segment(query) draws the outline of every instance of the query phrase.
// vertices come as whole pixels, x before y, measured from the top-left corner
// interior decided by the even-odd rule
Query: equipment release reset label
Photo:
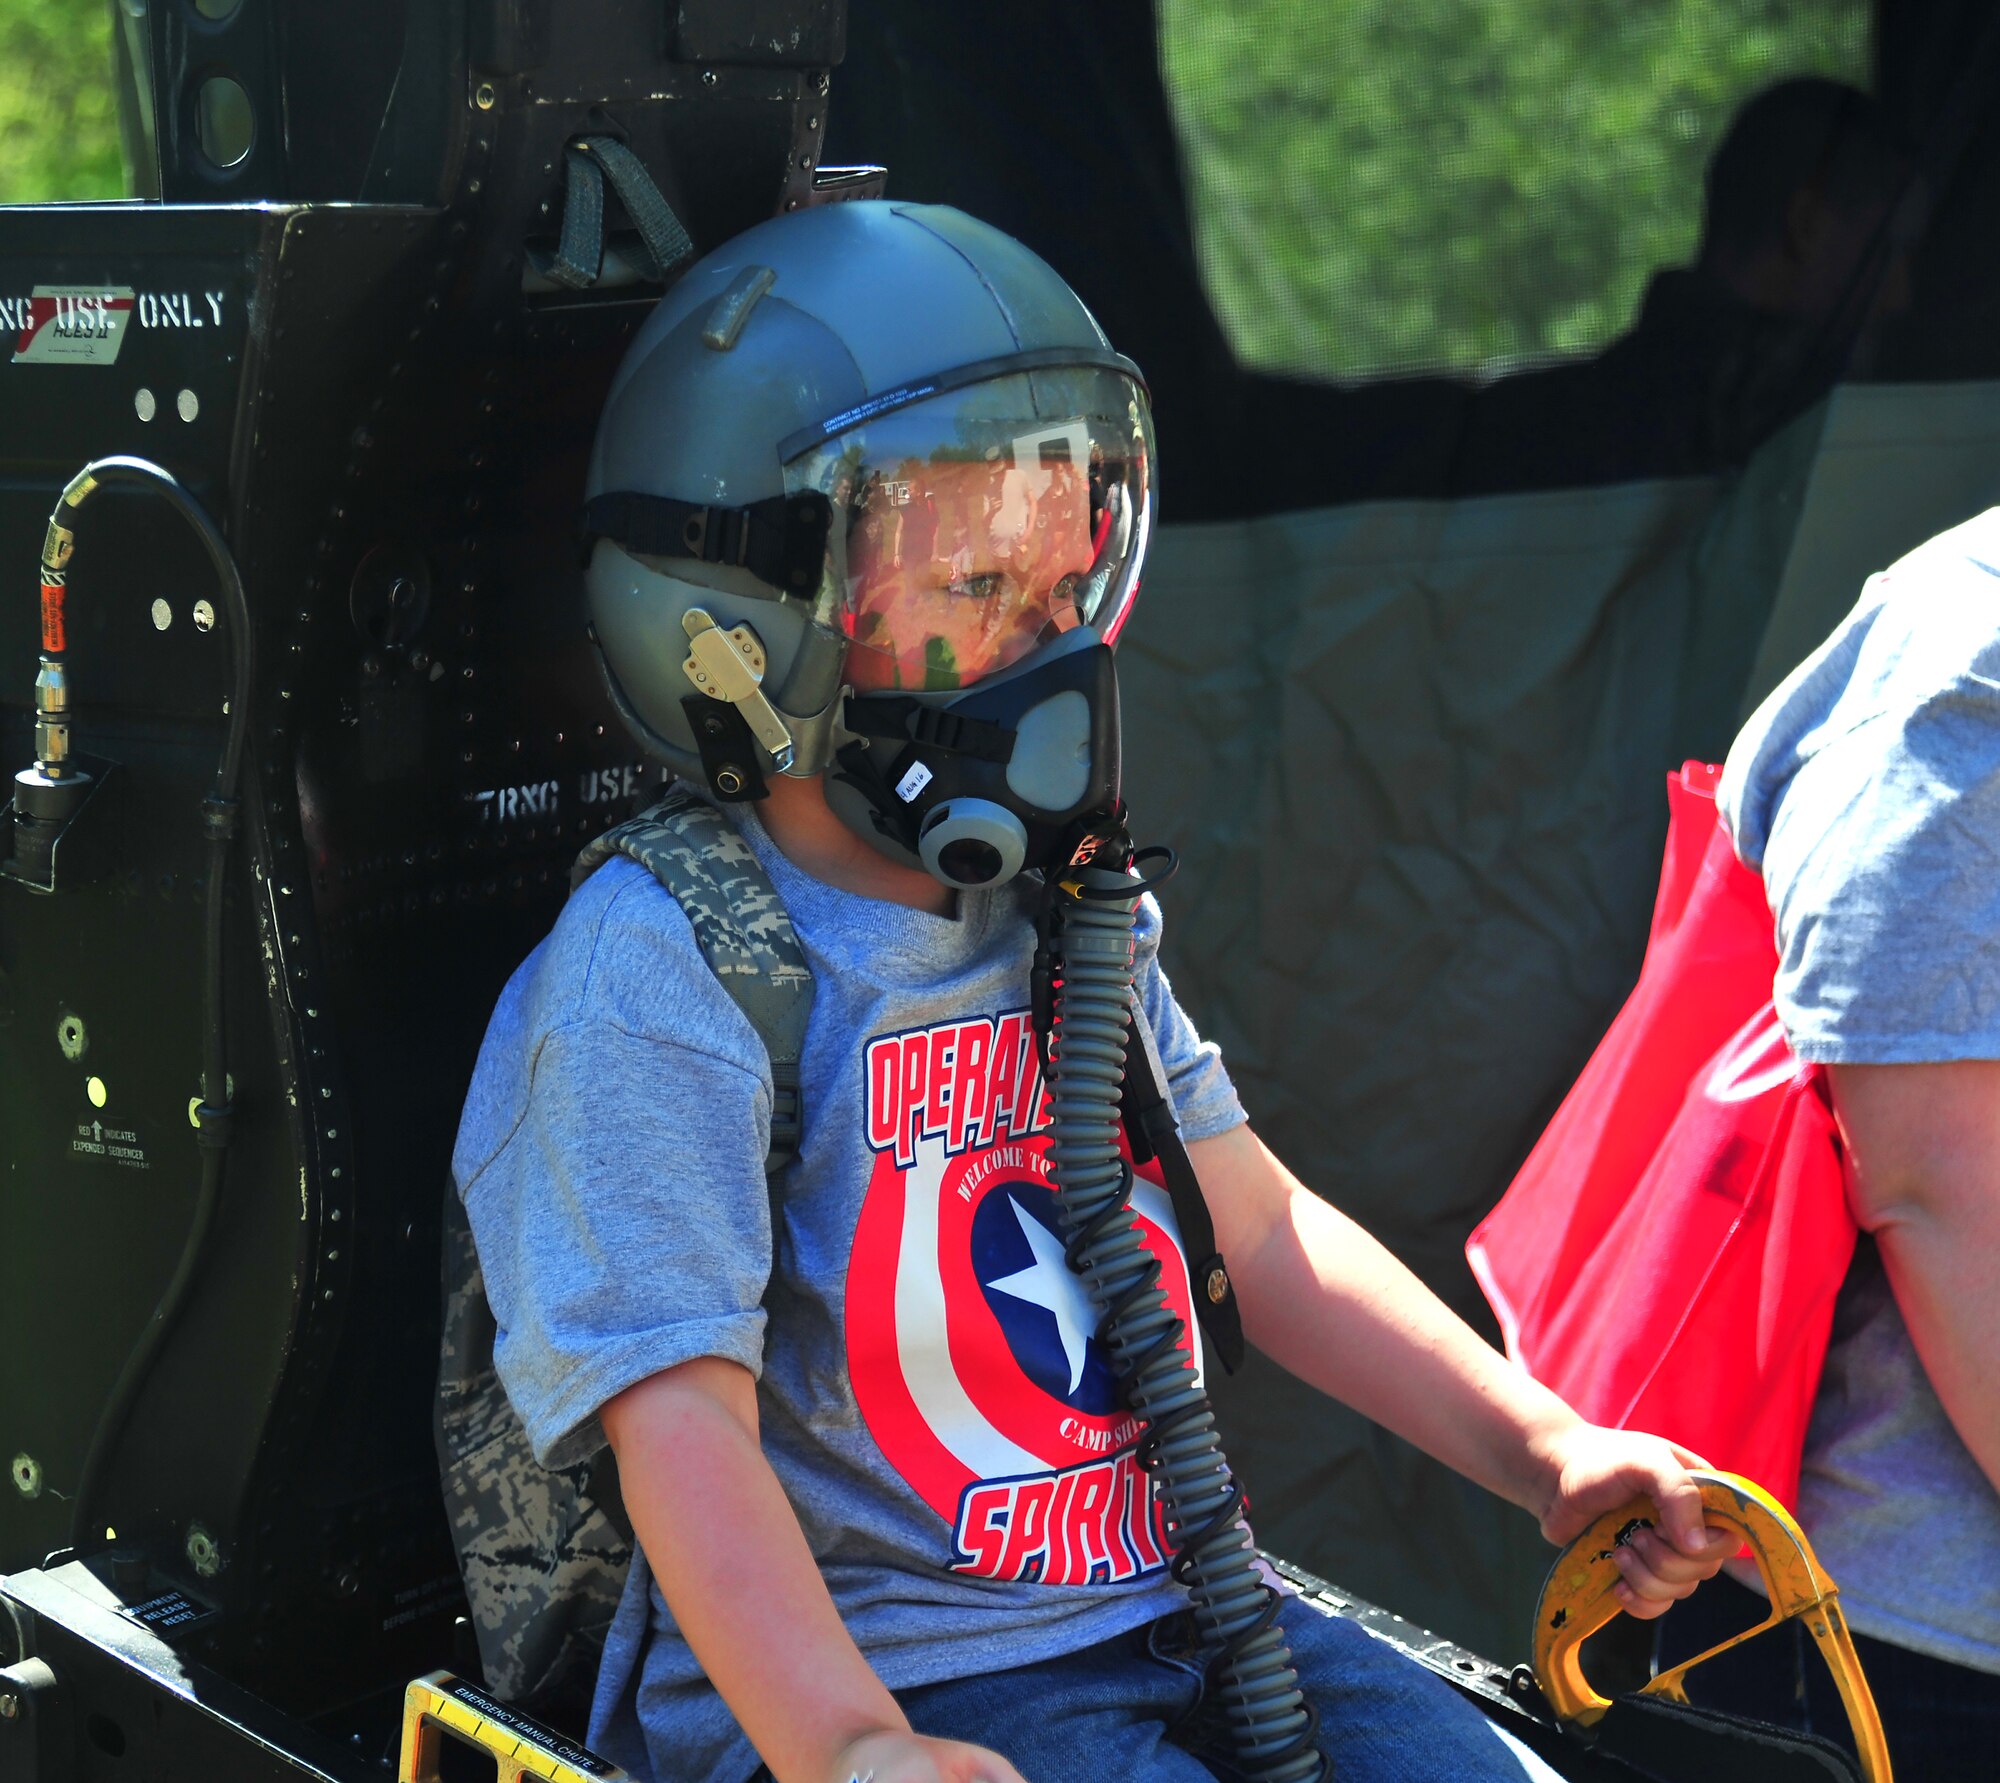
[[[0,299],[0,319],[19,329],[12,363],[61,363],[114,364],[133,313],[135,295],[132,288],[95,286],[35,286],[28,299]]]

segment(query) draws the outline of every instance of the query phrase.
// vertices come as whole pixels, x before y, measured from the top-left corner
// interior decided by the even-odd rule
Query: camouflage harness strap
[[[797,1152],[802,1120],[799,1067],[814,992],[810,970],[782,902],[760,864],[730,821],[711,805],[684,789],[674,788],[655,805],[589,843],[579,855],[571,877],[572,892],[616,853],[644,864],[674,896],[689,920],[705,961],[763,1041],[769,1055],[774,1089],[767,1174],[776,1176]]]
[[[594,1462],[555,1471],[541,1467],[494,1371],[495,1324],[465,1211],[455,1188],[447,1188],[444,1226],[445,1320],[434,1428],[446,1502],[488,1690],[564,1726],[584,1726],[603,1644],[630,1569],[633,1547],[608,1448]],[[587,845],[575,866],[572,889],[619,852],[645,865],[680,904],[707,963],[767,1046],[774,1087],[768,1172],[772,1185],[798,1149],[801,1126],[799,1063],[814,991],[810,971],[779,896],[735,828],[714,808],[684,791],[672,790],[656,805]]]

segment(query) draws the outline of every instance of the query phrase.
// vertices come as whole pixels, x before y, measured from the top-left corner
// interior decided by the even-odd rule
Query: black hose
[[[54,514],[57,522],[69,521],[102,486],[139,484],[163,497],[192,526],[212,562],[224,600],[232,670],[224,743],[213,786],[202,804],[201,821],[208,847],[204,906],[201,1100],[195,1112],[202,1163],[195,1210],[174,1272],[124,1364],[99,1417],[79,1478],[71,1527],[71,1546],[81,1549],[97,1546],[104,1533],[98,1506],[104,1476],[127,1427],[134,1406],[184,1308],[204,1262],[221,1195],[224,1155],[232,1130],[225,1029],[224,930],[225,877],[238,814],[237,791],[247,734],[255,655],[247,599],[239,569],[216,523],[169,472],[143,458],[115,457],[92,461],[68,484]]]
[[[1085,1281],[1102,1318],[1100,1329],[1128,1404],[1150,1426],[1137,1452],[1161,1499],[1175,1556],[1171,1570],[1190,1593],[1203,1642],[1218,1652],[1210,1672],[1216,1699],[1230,1727],[1240,1770],[1255,1783],[1314,1783],[1331,1775],[1315,1744],[1317,1716],[1302,1695],[1276,1617],[1279,1599],[1257,1567],[1241,1492],[1220,1445],[1211,1408],[1196,1373],[1188,1330],[1161,1290],[1159,1262],[1145,1249],[1129,1209],[1132,1174],[1119,1149],[1120,1102],[1134,977],[1132,936],[1141,885],[1126,872],[1086,867],[1050,889],[1055,918],[1049,928],[1056,975],[1050,1048],[1051,1156],[1070,1265]]]

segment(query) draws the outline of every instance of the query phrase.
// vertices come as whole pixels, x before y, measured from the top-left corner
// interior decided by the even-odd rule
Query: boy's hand
[[[852,1741],[840,1754],[827,1783],[1025,1783],[1013,1766],[995,1754],[968,1744],[929,1738],[905,1731],[881,1730]]]
[[[1741,1543],[1735,1534],[1705,1526],[1700,1491],[1687,1469],[1706,1465],[1701,1458],[1658,1437],[1595,1426],[1579,1420],[1539,1446],[1549,1488],[1539,1515],[1543,1535],[1559,1546],[1573,1539],[1597,1516],[1641,1496],[1651,1499],[1660,1517],[1655,1529],[1636,1531],[1615,1557],[1623,1576],[1613,1591],[1627,1613],[1643,1620],[1656,1617],[1716,1572]]]

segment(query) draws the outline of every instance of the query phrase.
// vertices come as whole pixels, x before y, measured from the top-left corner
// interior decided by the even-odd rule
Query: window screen
[[[1692,258],[1700,231],[1702,170],[1742,101],[1788,75],[1815,74],[1868,85],[1867,0],[1465,0],[1159,0],[1163,71],[1186,166],[1203,279],[1239,359],[1262,370],[1329,379],[1439,371],[1486,375],[1597,349],[1630,325],[1650,274]]]

